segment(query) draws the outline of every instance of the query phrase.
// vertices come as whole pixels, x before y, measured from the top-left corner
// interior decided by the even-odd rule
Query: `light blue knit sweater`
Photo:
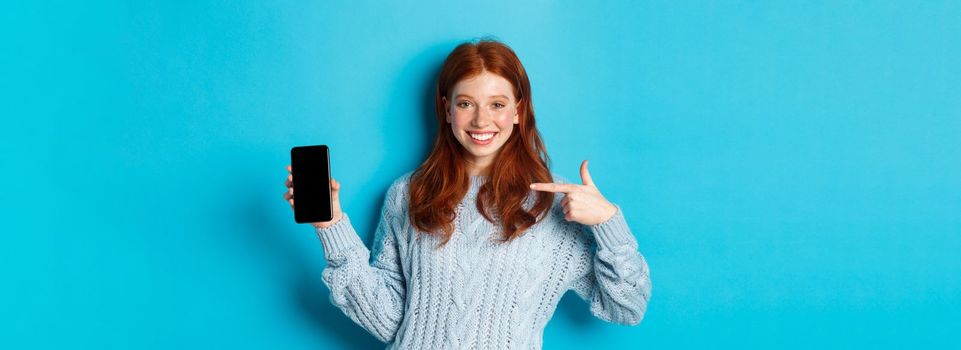
[[[394,180],[388,191],[375,234],[373,253],[369,251],[353,228],[346,213],[340,221],[331,227],[316,229],[328,264],[321,274],[330,291],[331,301],[356,323],[387,344],[387,349],[541,349],[543,330],[564,293],[571,289],[589,304],[591,313],[602,320],[634,326],[642,320],[651,291],[648,267],[618,205],[617,214],[603,223],[588,226],[565,220],[560,201],[564,194],[557,194],[550,215],[510,243],[499,243],[492,240],[501,237],[501,229],[481,216],[474,204],[480,187],[488,177],[472,175],[468,192],[458,206],[454,235],[445,247],[434,250],[440,239],[433,236],[418,234],[407,219],[407,187],[411,171]],[[529,209],[533,203],[533,194],[524,205]],[[570,183],[555,173],[556,182]]]

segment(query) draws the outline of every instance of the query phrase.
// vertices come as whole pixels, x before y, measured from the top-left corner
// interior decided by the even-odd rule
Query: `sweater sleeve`
[[[638,325],[643,318],[652,288],[646,260],[638,250],[638,242],[629,229],[620,207],[616,203],[617,213],[606,221],[595,225],[573,225],[589,232],[580,232],[584,239],[581,250],[582,273],[574,282],[571,288],[583,299],[589,303],[592,314],[600,319],[610,322],[627,325]]]
[[[398,240],[400,232],[406,223],[401,207],[399,186],[396,181],[390,188],[383,204],[374,240],[374,261],[369,263],[371,252],[365,246],[352,226],[348,215],[344,212],[342,219],[332,226],[315,230],[323,248],[327,264],[322,273],[322,279],[331,291],[330,300],[350,318],[380,340],[387,343],[393,340],[402,321],[405,303],[406,283],[401,265]]]

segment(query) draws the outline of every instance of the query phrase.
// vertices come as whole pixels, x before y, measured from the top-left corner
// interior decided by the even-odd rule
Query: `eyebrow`
[[[463,94],[459,94],[454,98],[467,97],[473,99],[473,97],[469,95]],[[507,96],[503,95],[494,95],[496,96],[491,96],[491,98],[498,98],[509,99]]]

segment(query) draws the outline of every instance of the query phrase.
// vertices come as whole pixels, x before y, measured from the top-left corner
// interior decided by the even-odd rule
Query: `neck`
[[[490,168],[493,158],[491,157],[485,157],[480,159],[476,157],[472,157],[475,159],[468,158],[467,163],[467,169],[468,175],[473,176],[490,176]]]
[[[487,170],[483,171],[469,171],[468,174],[470,176],[490,176],[489,171],[485,171]]]

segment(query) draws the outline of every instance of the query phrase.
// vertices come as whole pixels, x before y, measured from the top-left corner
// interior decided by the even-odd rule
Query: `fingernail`
[[[529,187],[533,189],[534,188],[536,187],[535,184],[530,184],[530,186]]]

